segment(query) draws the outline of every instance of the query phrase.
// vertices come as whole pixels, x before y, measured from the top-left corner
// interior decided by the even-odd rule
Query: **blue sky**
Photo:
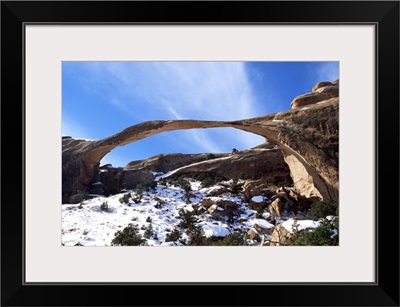
[[[62,62],[62,135],[95,140],[110,136],[130,126],[144,121],[163,119],[237,120],[288,110],[294,97],[309,92],[316,83],[322,81],[332,81],[339,78],[339,62],[334,62]],[[231,128],[212,128],[165,132],[115,149],[103,158],[101,164],[110,163],[116,166],[124,166],[131,161],[143,159],[157,154],[176,153],[230,152],[234,148],[241,150],[263,143],[264,139],[258,136]]]

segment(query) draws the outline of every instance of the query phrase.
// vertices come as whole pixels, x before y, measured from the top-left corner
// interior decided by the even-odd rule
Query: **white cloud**
[[[259,115],[255,101],[251,91],[251,85],[243,62],[103,62],[91,62],[84,65],[88,74],[86,81],[91,83],[85,86],[105,99],[126,114],[130,114],[137,122],[155,119],[191,119],[214,120],[234,120],[252,117]],[[224,151],[224,139],[237,139],[242,146],[254,146],[258,140],[257,136],[238,137],[236,131],[232,130],[224,134],[222,139],[211,138],[209,133],[202,131],[190,131],[188,139],[191,145],[215,152]]]

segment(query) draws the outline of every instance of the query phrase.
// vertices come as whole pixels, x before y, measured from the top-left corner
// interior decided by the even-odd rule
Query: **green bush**
[[[338,205],[332,201],[328,200],[324,200],[326,201],[320,201],[312,203],[310,209],[308,213],[309,216],[315,220],[317,220],[321,218],[325,218],[326,216],[333,215],[338,215]]]
[[[127,204],[129,203],[131,196],[131,194],[130,193],[126,193],[122,196],[124,197],[119,198],[119,201],[122,205],[123,203]]]
[[[180,230],[177,228],[173,228],[175,229],[171,232],[166,234],[165,242],[173,242],[180,241],[181,239],[182,234]]]
[[[132,199],[135,204],[141,203],[140,202],[143,196],[143,191],[141,190],[136,190],[135,196],[132,196]]]
[[[323,219],[318,227],[311,231],[302,231],[295,233],[294,237],[291,245],[300,246],[339,246],[339,237],[337,233],[336,235],[334,231],[335,229],[334,224],[327,220],[328,219]]]
[[[137,225],[132,224],[128,224],[127,228],[126,226],[122,231],[117,231],[115,234],[115,238],[112,240],[111,245],[116,246],[114,245],[121,246],[141,246],[146,245],[146,239],[145,239],[140,235],[139,230]]]
[[[263,208],[259,208],[256,213],[256,218],[259,219],[263,219],[263,214],[264,210]]]
[[[216,180],[209,177],[205,178],[205,179],[201,181],[201,187],[204,188],[210,187],[216,184],[217,183]]]
[[[207,160],[215,159],[215,155],[212,153],[207,153],[206,158],[207,156]]]
[[[222,177],[211,174],[205,173],[198,173],[194,175],[193,178],[194,179],[201,182],[201,186],[202,188],[206,188],[214,185],[223,180],[223,178]]]
[[[85,191],[81,191],[76,194],[70,197],[70,203],[72,204],[76,204],[80,203],[85,200],[89,198],[89,196],[87,192]]]
[[[149,224],[149,225],[146,229],[144,233],[144,237],[147,239],[149,239],[155,235],[155,233],[151,224]]]
[[[190,182],[187,181],[183,179],[180,179],[177,183],[179,187],[180,187],[184,190],[186,195],[188,195],[192,189],[191,188]]]
[[[238,182],[240,181],[236,178],[234,178],[230,184],[230,189],[232,194],[237,195],[239,192],[241,188],[240,184]]]
[[[107,212],[111,210],[110,209],[107,202],[108,201],[104,202],[100,205],[100,210],[103,211]]]
[[[216,242],[211,243],[210,245],[217,246],[242,246],[247,245],[246,241],[247,237],[247,235],[244,231],[244,233],[235,232],[231,234]]]
[[[157,186],[157,182],[155,181],[151,181],[153,182],[145,183],[140,183],[136,185],[135,190],[136,191],[138,192],[149,191],[156,188]]]
[[[188,237],[188,241],[187,245],[192,246],[198,246],[207,245],[207,239],[205,236],[205,234],[203,228],[200,226],[194,225],[194,224],[186,230],[186,234]]]
[[[177,218],[180,219],[179,226],[180,227],[184,229],[186,229],[194,227],[194,226],[197,221],[197,217],[196,217],[194,212],[181,209],[178,213],[179,214]]]
[[[159,201],[153,206],[157,209],[162,209],[162,207],[163,203],[160,201]]]

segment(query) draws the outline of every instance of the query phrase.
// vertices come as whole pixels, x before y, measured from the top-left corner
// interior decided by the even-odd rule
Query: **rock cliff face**
[[[98,181],[99,173],[99,164],[102,158],[113,149],[162,132],[185,129],[223,127],[230,127],[249,132],[265,137],[269,143],[278,146],[289,168],[295,190],[303,196],[313,199],[331,199],[338,202],[339,194],[338,157],[339,138],[339,115],[338,80],[331,82],[319,83],[313,89],[312,98],[296,97],[291,104],[292,109],[284,112],[236,121],[163,120],[159,120],[144,122],[130,127],[110,137],[96,141],[75,140],[71,138],[63,138],[62,143],[63,147],[62,156],[63,180],[62,184],[63,202],[68,200],[70,196],[80,191],[87,191],[91,184]],[[127,169],[141,166],[146,169],[145,162],[133,162],[127,165]],[[250,165],[248,161],[244,160],[244,165]],[[188,168],[189,172],[195,170]]]

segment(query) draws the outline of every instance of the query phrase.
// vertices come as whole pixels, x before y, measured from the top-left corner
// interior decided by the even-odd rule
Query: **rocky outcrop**
[[[290,242],[290,236],[291,236],[290,232],[286,230],[287,229],[281,225],[283,224],[277,224],[272,233],[272,237],[271,239],[270,246],[284,246],[289,244]]]
[[[130,127],[105,139],[94,141],[77,140],[66,138],[62,140],[63,201],[68,201],[69,197],[81,190],[87,191],[90,185],[98,179],[100,161],[108,153],[117,146],[122,146],[159,133],[175,130],[201,128],[230,127],[256,134],[265,137],[269,143],[279,147],[289,167],[295,190],[301,195],[316,200],[328,198],[338,202],[339,184],[338,168],[339,102],[338,97],[332,97],[334,90],[328,87],[339,86],[335,84],[316,88],[316,94],[322,99],[317,103],[310,104],[305,108],[296,108],[283,112],[247,119],[235,121],[166,120],[158,120],[141,123]]]
[[[338,80],[332,82],[325,81],[317,83],[312,89],[312,92],[295,97],[291,103],[291,108],[294,109],[300,108],[308,105],[317,103],[333,98],[339,97],[339,89]]]
[[[223,178],[226,180],[234,179],[239,177],[243,179],[250,179],[269,178],[273,182],[286,181],[291,183],[290,171],[286,163],[280,150],[251,149],[238,152],[238,153],[226,155],[221,158],[216,158],[187,165],[178,169],[169,178],[184,176],[190,177],[196,174],[203,173]]]
[[[124,168],[126,170],[147,170],[155,172],[161,172],[165,173],[172,170],[195,163],[228,156],[229,154],[218,153],[188,154],[174,153],[172,154],[161,154],[147,158],[148,159],[129,162]]]

